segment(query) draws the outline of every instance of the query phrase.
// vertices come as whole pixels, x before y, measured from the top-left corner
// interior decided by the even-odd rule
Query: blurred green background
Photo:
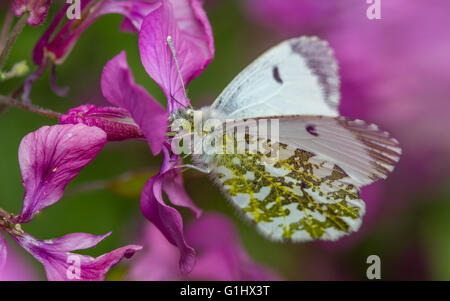
[[[237,227],[244,246],[251,257],[276,271],[285,279],[296,280],[366,279],[367,257],[372,254],[380,255],[382,262],[382,279],[421,279],[450,280],[450,188],[445,184],[449,177],[440,178],[440,184],[416,189],[417,193],[408,196],[407,205],[393,206],[388,202],[382,202],[382,209],[361,234],[354,234],[340,243],[320,243],[286,244],[270,242],[257,233],[254,228],[241,220],[215,186],[203,175],[191,170],[184,174],[186,189],[198,207],[223,213],[229,216]],[[71,232],[86,232],[98,234],[114,231],[111,236],[87,253],[96,256],[129,243],[135,243],[141,228],[146,221],[140,212],[139,203],[140,192],[147,178],[158,171],[161,158],[152,156],[145,141],[127,141],[118,143],[108,143],[97,158],[69,185],[61,201],[46,209],[23,228],[32,235],[42,239],[58,237]],[[35,104],[61,112],[83,103],[107,105],[100,92],[100,77],[104,64],[122,50],[126,50],[129,63],[137,82],[147,88],[150,93],[165,106],[165,99],[160,89],[147,74],[140,63],[137,35],[119,32],[118,27],[122,19],[120,15],[108,15],[100,18],[83,34],[65,63],[57,68],[58,84],[71,87],[67,98],[55,96],[48,85],[49,73],[45,73],[34,85],[31,97]],[[283,38],[252,21],[246,14],[239,0],[207,1],[206,9],[214,32],[216,55],[209,67],[190,84],[188,92],[194,107],[210,104],[232,78],[260,53]],[[55,121],[10,107],[0,115],[0,207],[17,214],[21,208],[23,194],[17,152],[20,141],[26,134],[44,125],[52,125]],[[41,25],[35,28],[27,26],[16,42],[5,69],[9,69],[15,62],[25,59],[34,70],[30,52],[58,9],[52,5],[48,19]],[[14,79],[0,83],[0,94],[7,95],[20,85],[23,79]],[[388,178],[382,197],[393,191],[409,189],[407,181],[390,183]],[[17,250],[44,280],[45,275],[42,266],[23,250]],[[119,279],[129,262],[125,262],[108,274],[108,279]],[[181,209],[186,222],[194,217],[189,211]],[[0,22],[4,19],[5,5],[1,5]],[[16,245],[9,239],[9,247]]]

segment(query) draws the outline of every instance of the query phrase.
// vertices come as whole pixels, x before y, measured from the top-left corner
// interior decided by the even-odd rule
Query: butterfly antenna
[[[184,84],[184,80],[183,80],[176,53],[175,49],[171,35],[167,36],[167,42],[172,53],[176,66],[177,70],[181,83],[184,95],[185,98],[188,99],[186,91]],[[186,107],[186,105],[181,104],[181,103],[172,96],[171,96],[173,100],[174,100],[178,103]]]

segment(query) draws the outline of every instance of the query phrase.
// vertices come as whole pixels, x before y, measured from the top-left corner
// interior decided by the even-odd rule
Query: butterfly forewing
[[[220,112],[229,119],[238,119],[267,116],[300,114],[338,116],[339,95],[339,86],[338,67],[332,51],[326,42],[314,37],[300,37],[285,41],[272,48],[262,55],[240,73],[225,89],[213,104],[210,109]]]

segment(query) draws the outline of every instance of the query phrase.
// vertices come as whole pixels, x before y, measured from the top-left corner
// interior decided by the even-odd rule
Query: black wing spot
[[[318,136],[320,135],[316,132],[316,126],[311,124],[310,124],[305,127],[305,128],[308,133],[312,135],[317,137]]]
[[[278,67],[276,66],[274,66],[273,69],[273,77],[278,83],[282,84],[283,82],[283,81],[280,76]]]

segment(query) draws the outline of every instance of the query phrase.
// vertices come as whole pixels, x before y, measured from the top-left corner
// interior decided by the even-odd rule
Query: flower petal
[[[126,280],[141,281],[177,281],[182,280],[181,275],[177,261],[179,257],[179,252],[177,248],[168,242],[168,241],[157,227],[150,223],[146,223],[145,227],[142,227],[142,236],[140,241],[144,248],[142,252],[133,260],[126,278]]]
[[[153,154],[158,154],[161,150],[163,142],[166,134],[168,122],[168,117],[162,106],[148,94],[148,93],[142,86],[135,84],[134,79],[127,63],[125,52],[122,52],[107,63],[103,71],[101,82],[102,92],[105,98],[113,104],[129,111],[133,119],[139,126],[148,141]]]
[[[35,26],[39,25],[44,21],[48,14],[48,10],[51,2],[51,0],[15,0],[13,9],[16,16],[18,17],[22,15],[27,12],[29,12],[29,16],[27,20],[30,26]]]
[[[56,239],[46,240],[46,243],[52,246],[52,251],[59,251],[63,252],[76,250],[87,249],[96,246],[99,242],[103,241],[106,237],[110,236],[112,232],[109,232],[103,235],[94,235],[87,233],[72,233],[68,234]]]
[[[34,281],[43,280],[37,274],[33,264],[26,258],[21,254],[24,252],[20,252],[16,246],[10,245],[8,249],[8,254],[7,261],[4,266],[2,271],[0,268],[0,281]]]
[[[169,154],[169,151],[165,148],[163,148],[163,160],[161,170],[164,170],[165,172],[161,174],[162,180],[162,188],[167,195],[171,203],[175,205],[184,207],[188,208],[192,211],[196,218],[198,218],[202,215],[202,210],[197,207],[187,193],[184,187],[183,178],[180,169],[173,169],[173,165],[182,164],[182,162],[176,154]]]
[[[145,138],[143,133],[135,123],[128,111],[122,108],[116,107],[98,107],[88,104],[71,109],[65,114],[60,117],[60,124],[76,124],[81,123],[90,126],[95,126],[100,128],[106,132],[108,141],[121,141],[127,139],[141,139]]]
[[[21,236],[12,236],[16,241],[35,258],[44,265],[46,271],[47,279],[55,281],[68,280],[103,280],[110,268],[119,262],[123,257],[130,258],[136,252],[142,249],[142,246],[130,245],[120,248],[96,258],[90,256],[77,254],[68,252],[80,248],[75,245],[81,242],[81,239],[86,238],[88,242],[82,242],[82,248],[95,245],[109,234],[96,237],[92,235],[83,233],[69,234],[59,239],[47,240],[38,240],[26,233]]]
[[[174,45],[176,54],[183,80],[185,85],[202,72],[211,61],[214,55],[214,45],[211,27],[202,6],[202,1],[198,0],[159,0],[160,6],[146,16],[143,22],[139,36],[139,48],[143,65],[149,75],[157,82],[164,92],[168,101],[168,109],[169,113],[188,104],[189,100],[185,99],[181,83],[171,51],[167,43],[167,37],[171,35]]]
[[[156,226],[171,244],[178,247],[180,254],[179,266],[181,273],[186,274],[191,271],[195,263],[195,251],[186,243],[183,232],[183,223],[180,213],[175,209],[166,205],[163,200],[162,195],[162,182],[161,175],[159,174],[149,179],[149,180],[144,187],[141,198],[141,208],[145,217]]]
[[[122,14],[125,18],[127,26],[132,26],[135,32],[139,31],[143,18],[157,6],[154,2],[126,0],[122,1],[108,0],[95,2],[92,0],[83,0],[81,3],[81,15],[84,17],[80,20],[68,20],[59,31],[55,35],[54,33],[60,23],[64,19],[67,10],[70,4],[65,4],[57,14],[47,30],[38,42],[33,52],[33,59],[36,65],[41,65],[45,60],[45,56],[51,53],[51,58],[57,64],[62,63],[69,54],[81,34],[99,17],[106,14]]]
[[[222,281],[245,281],[276,280],[280,277],[265,267],[252,260],[242,245],[235,227],[231,221],[225,216],[218,214],[207,213],[201,218],[190,223],[186,230],[186,238],[196,249],[201,251],[201,256],[199,256],[195,267],[189,277],[193,279],[212,279]]]
[[[202,215],[202,210],[197,207],[187,193],[184,187],[182,175],[179,170],[171,170],[163,175],[163,180],[162,187],[164,191],[167,195],[171,203],[177,206],[185,207],[190,209],[194,214],[197,219]]]
[[[19,148],[19,159],[25,192],[22,211],[16,222],[24,223],[29,222],[38,211],[58,201],[62,195],[66,186],[81,170],[86,165],[91,162],[102,148],[106,142],[106,135],[104,131],[95,127],[90,127],[80,124],[75,125],[57,125],[49,127],[45,126],[36,131],[29,134],[23,138]]]
[[[190,274],[184,277],[180,275],[177,267],[173,263],[177,255],[175,247],[170,244],[156,227],[149,225],[145,228],[142,241],[145,249],[130,267],[129,280],[151,280],[156,281],[179,280],[196,280],[235,281],[248,280],[252,281],[261,280],[277,280],[281,278],[265,267],[255,262],[248,256],[241,243],[232,222],[225,216],[219,214],[207,213],[200,218],[191,222],[186,229],[186,239],[199,251],[195,266]]]
[[[0,232],[0,274],[1,274],[6,262],[7,258],[7,245],[6,241]]]
[[[141,1],[110,1],[105,2],[101,9],[100,15],[111,14],[115,13],[123,15],[124,19],[119,29],[129,32],[137,33],[140,29],[143,21],[146,16],[152,11],[158,7],[157,2]]]

